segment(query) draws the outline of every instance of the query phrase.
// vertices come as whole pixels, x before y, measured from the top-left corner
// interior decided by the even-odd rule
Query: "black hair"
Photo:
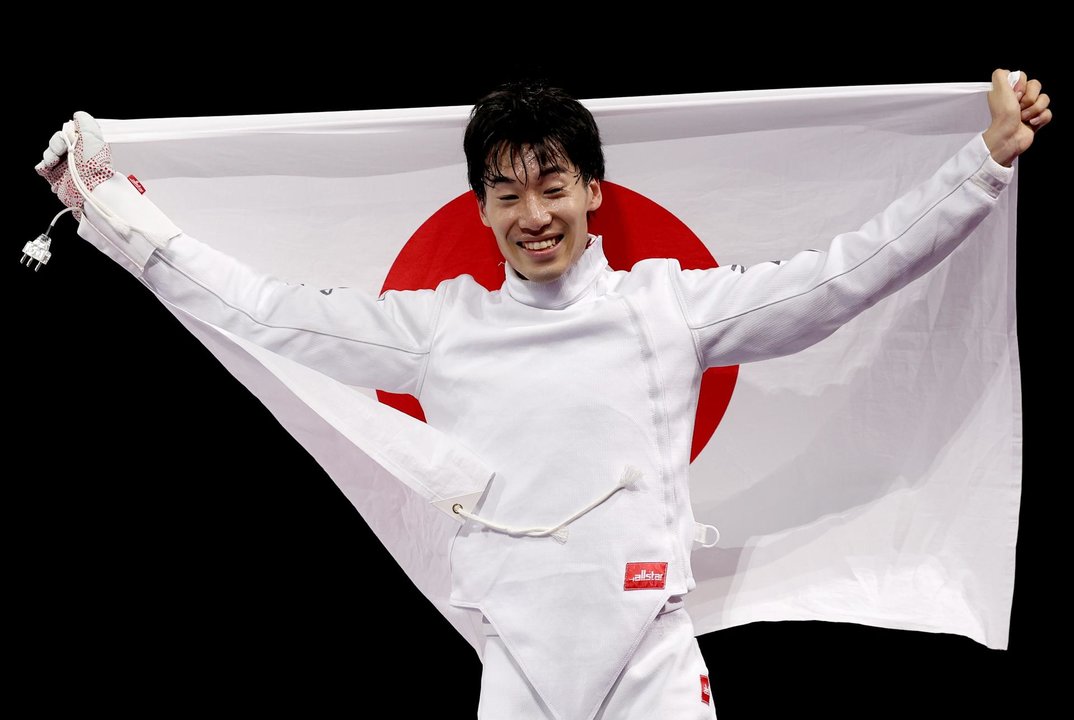
[[[537,82],[528,81],[505,84],[477,101],[471,113],[464,137],[464,151],[466,156],[469,183],[481,203],[485,202],[487,188],[499,174],[500,161],[505,158],[512,167],[524,151],[532,151],[541,167],[569,162],[577,168],[583,181],[603,180],[605,169],[604,158],[598,128],[590,111],[563,90]]]

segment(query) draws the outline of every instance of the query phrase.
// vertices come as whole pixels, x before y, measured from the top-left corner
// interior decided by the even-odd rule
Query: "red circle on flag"
[[[499,289],[504,281],[504,264],[492,231],[481,223],[476,198],[472,192],[466,192],[443,206],[418,228],[399,253],[384,282],[382,291],[432,289],[444,280],[468,273],[490,291]],[[589,232],[605,236],[604,250],[610,266],[617,270],[628,270],[638,261],[650,258],[677,258],[684,269],[701,269],[717,267],[715,259],[693,232],[674,215],[653,201],[623,186],[602,181],[602,206],[589,218]],[[702,376],[691,451],[691,463],[706,445],[726,411],[737,378],[738,366],[709,368]],[[418,400],[410,395],[389,393],[377,390],[379,401],[423,421],[425,417]]]

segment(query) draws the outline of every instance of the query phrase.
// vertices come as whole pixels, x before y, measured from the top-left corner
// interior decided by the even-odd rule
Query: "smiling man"
[[[499,160],[498,174],[491,180],[489,195],[481,206],[480,214],[484,224],[492,229],[504,258],[522,278],[541,283],[556,279],[576,263],[589,244],[586,219],[588,213],[596,210],[601,204],[600,184],[596,178],[584,179],[580,170],[564,158],[561,164],[542,165],[535,151],[530,149],[513,163],[506,155]]]
[[[585,108],[558,89],[517,87],[491,93],[476,104],[464,138],[470,184],[478,198],[482,222],[492,229],[503,257],[522,278],[542,283],[559,277],[575,264],[591,241],[587,229],[588,214],[601,206],[600,180],[604,178],[604,161],[597,124]]]
[[[490,293],[466,275],[445,281],[434,290],[387,292],[378,300],[344,289],[328,294],[259,275],[181,232],[113,167],[94,119],[76,113],[73,158],[88,190],[116,212],[108,216],[86,201],[68,173],[67,142],[54,139],[41,170],[64,202],[82,212],[79,233],[130,270],[158,295],[192,314],[350,384],[411,393],[419,398],[429,423],[456,438],[497,471],[474,513],[467,513],[451,548],[452,604],[473,614],[485,632],[480,717],[493,719],[702,718],[714,716],[706,668],[682,599],[694,586],[689,553],[704,531],[693,522],[687,471],[698,388],[704,369],[790,354],[826,337],[858,313],[937,265],[987,216],[1012,176],[1011,163],[1052,115],[1039,83],[1020,76],[1012,89],[1005,71],[996,70],[989,99],[993,123],[920,185],[858,229],[833,238],[828,252],[804,251],[783,262],[683,271],[674,259],[644,259],[627,272],[609,269],[601,238],[589,234],[588,215],[600,208],[604,164],[597,126],[584,106],[556,89],[524,85],[507,86],[476,103],[464,140],[470,184],[506,263],[503,286]]]

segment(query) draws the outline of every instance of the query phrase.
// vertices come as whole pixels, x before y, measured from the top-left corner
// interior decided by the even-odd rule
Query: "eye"
[[[564,187],[560,187],[556,187],[548,188],[545,192],[546,195],[556,195],[562,193],[565,189]]]
[[[501,195],[497,199],[504,202],[510,201],[517,200],[517,195],[511,194]]]

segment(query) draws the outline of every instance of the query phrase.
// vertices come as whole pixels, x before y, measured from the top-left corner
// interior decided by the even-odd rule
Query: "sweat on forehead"
[[[528,183],[533,175],[541,177],[554,172],[566,172],[578,176],[580,172],[560,146],[549,143],[518,146],[504,143],[490,153],[484,179],[485,185],[491,187],[497,183],[518,181],[523,184]]]

